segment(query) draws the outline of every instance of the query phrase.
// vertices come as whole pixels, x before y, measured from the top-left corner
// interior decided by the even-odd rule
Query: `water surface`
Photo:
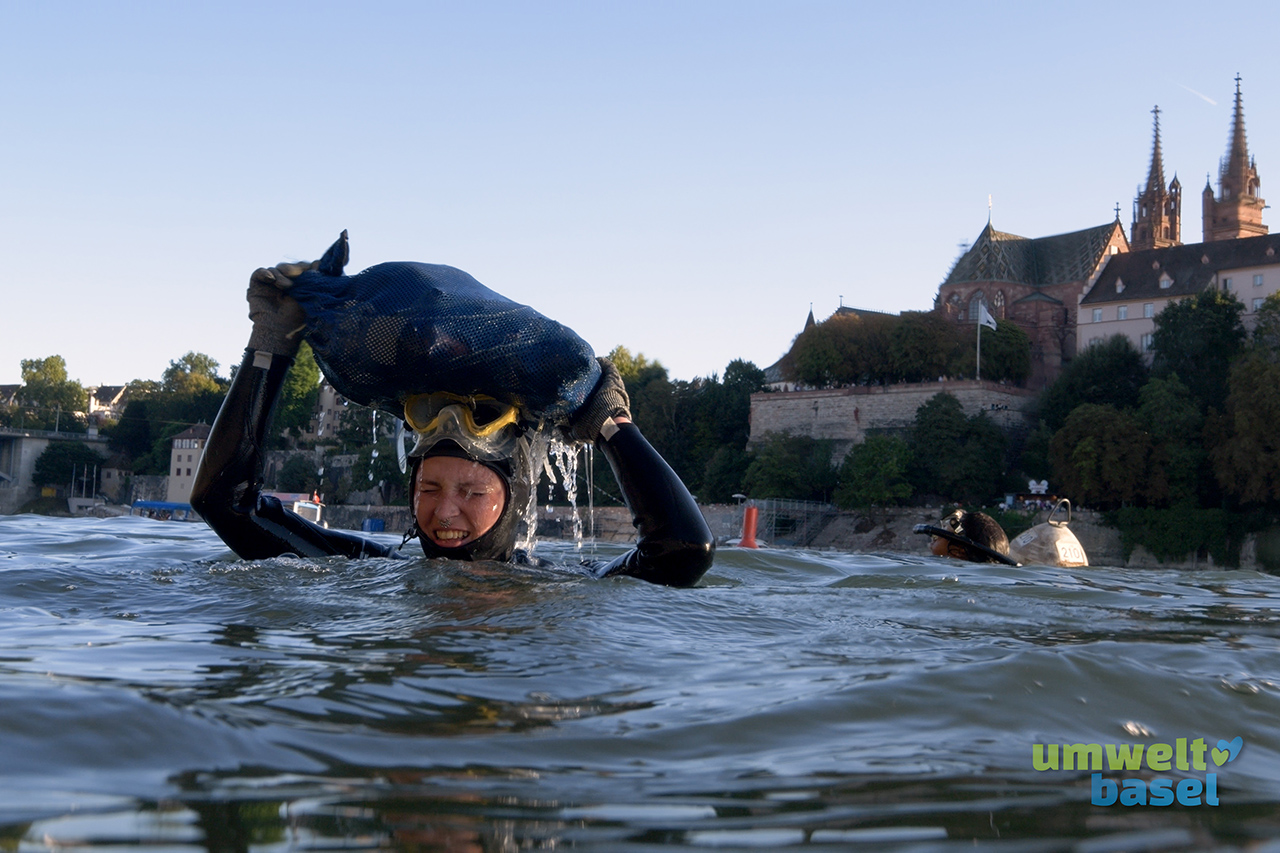
[[[200,850],[345,848],[451,850],[721,848],[1100,850],[1280,849],[1280,690],[1277,686],[1280,578],[1254,573],[976,566],[925,556],[722,550],[700,588],[676,591],[628,579],[598,581],[567,571],[407,560],[237,560],[203,524],[10,516],[0,522],[0,847],[20,849],[56,846]],[[1032,770],[1032,743],[1142,744],[1240,736],[1245,747],[1217,772],[1220,806],[1092,806],[1088,772]],[[580,557],[571,545],[542,543],[538,554],[569,564]],[[599,545],[601,559],[622,550]]]

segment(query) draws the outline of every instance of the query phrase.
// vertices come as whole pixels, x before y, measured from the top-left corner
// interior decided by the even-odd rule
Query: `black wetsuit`
[[[368,557],[397,555],[397,549],[348,532],[323,528],[286,509],[276,498],[261,494],[264,441],[268,434],[272,412],[292,358],[247,350],[208,438],[192,492],[191,504],[231,549],[244,559],[261,559],[283,555]],[[714,540],[699,509],[683,483],[633,424],[621,424],[611,439],[595,442],[610,463],[639,533],[637,547],[613,561],[590,567],[597,576],[626,575],[669,586],[692,586],[710,567],[715,548]]]

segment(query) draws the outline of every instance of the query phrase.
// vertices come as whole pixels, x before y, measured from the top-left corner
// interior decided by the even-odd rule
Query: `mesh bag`
[[[304,272],[289,292],[301,305],[307,316],[306,337],[324,374],[339,393],[351,400],[402,417],[404,399],[413,394],[445,391],[463,395],[486,394],[517,406],[528,418],[562,420],[581,406],[597,382],[601,372],[591,347],[570,329],[485,287],[465,272],[449,266],[410,262],[377,264],[353,276],[342,275],[346,254],[345,232],[320,262],[320,270]]]

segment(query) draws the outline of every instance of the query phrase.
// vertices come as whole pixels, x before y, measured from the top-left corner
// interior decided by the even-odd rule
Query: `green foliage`
[[[1243,306],[1232,293],[1211,287],[1191,297],[1170,303],[1155,318],[1152,374],[1161,377],[1178,376],[1187,386],[1202,409],[1213,408],[1221,410],[1225,402],[1231,362],[1242,350],[1246,335],[1241,320]]]
[[[1163,471],[1155,462],[1154,447],[1134,412],[1120,410],[1111,405],[1085,404],[1074,409],[1061,430],[1056,433],[1051,443],[1051,455],[1055,477],[1056,491],[1070,497],[1074,504],[1108,508],[1163,500],[1167,495],[1167,482]]]
[[[754,498],[773,498],[830,502],[836,486],[837,473],[831,463],[832,442],[804,436],[795,436],[784,434],[770,434],[757,444],[744,478],[744,492]]]
[[[70,484],[74,472],[77,479],[77,488],[82,469],[86,466],[101,466],[104,458],[94,449],[83,442],[52,440],[36,460],[31,480],[38,486],[57,486]],[[89,490],[94,490],[91,484]]]
[[[1139,401],[1139,391],[1148,378],[1148,372],[1139,353],[1126,336],[1116,335],[1089,347],[1073,359],[1059,377],[1040,398],[1040,412],[1043,420],[1053,432],[1060,429],[1076,406],[1088,403],[1113,406],[1118,409],[1136,408]]]
[[[319,483],[316,466],[306,454],[296,454],[288,457],[277,474],[277,487],[279,491],[296,493],[313,491],[318,487]]]
[[[1174,375],[1167,379],[1153,378],[1141,389],[1137,419],[1151,443],[1153,454],[1152,463],[1154,468],[1162,472],[1167,486],[1167,494],[1163,502],[1173,505],[1197,506],[1199,485],[1206,459],[1201,437],[1205,420],[1187,387]]]
[[[1181,506],[1168,509],[1126,507],[1107,514],[1106,523],[1120,530],[1124,556],[1127,561],[1136,546],[1141,545],[1162,562],[1182,560],[1188,555],[1211,556],[1216,565],[1238,567],[1241,546],[1246,535],[1264,528],[1268,522],[1265,515],[1232,513],[1219,509],[1205,509]]]
[[[1050,449],[1053,432],[1042,419],[1029,434],[1023,444],[1020,461],[1021,471],[1027,478],[1037,480],[1049,480],[1052,475],[1052,466]]]
[[[714,453],[708,461],[697,493],[700,500],[705,503],[730,503],[733,499],[733,495],[743,493],[743,482],[751,461],[750,457],[744,448],[727,445],[716,449]]]
[[[864,442],[851,448],[840,467],[834,503],[844,508],[855,508],[898,505],[910,498],[913,490],[907,478],[911,455],[907,442],[898,436],[869,435]]]
[[[83,432],[86,426],[77,415],[84,413],[88,406],[88,394],[80,383],[68,379],[65,360],[58,354],[41,359],[25,359],[20,362],[23,387],[19,393],[22,411],[20,418],[25,428]]]
[[[172,361],[163,373],[160,390],[165,393],[177,396],[195,396],[207,391],[218,393],[224,392],[224,386],[216,373],[220,363],[206,354],[190,351],[179,359]]]
[[[803,331],[783,361],[788,378],[811,386],[820,387],[930,381],[944,375],[970,377],[975,375],[977,332],[973,324],[957,324],[936,313],[909,312],[899,316],[840,313]],[[1024,382],[1030,373],[1030,339],[1014,322],[998,321],[997,331],[984,330],[982,376],[993,381]]]
[[[1245,505],[1280,504],[1280,364],[1268,359],[1264,352],[1254,352],[1236,363],[1231,369],[1225,415],[1215,420],[1217,437],[1211,456],[1217,481],[1228,495]]]
[[[1255,315],[1256,324],[1251,337],[1250,348],[1253,353],[1272,362],[1280,361],[1280,293],[1274,293],[1264,299],[1262,306]]]
[[[917,494],[940,496],[947,499],[981,503],[994,499],[1002,493],[1005,479],[1005,461],[1006,439],[1000,429],[981,413],[967,419],[958,400],[950,394],[940,392],[919,407],[908,441],[911,453],[909,480]]]
[[[892,361],[898,368],[902,381],[909,382],[931,381],[953,372],[952,368],[961,345],[954,324],[937,312],[911,312],[903,314],[890,333],[890,352]]]
[[[629,391],[633,386],[637,387],[659,378],[666,380],[668,376],[666,368],[656,361],[651,361],[645,357],[643,353],[632,355],[627,347],[619,345],[610,352],[608,357],[618,370]]]
[[[1031,372],[1031,342],[1029,336],[1013,321],[997,320],[998,329],[993,332],[987,328],[982,331],[982,357],[981,372],[982,378],[994,381],[1007,381],[1016,385],[1024,384]]]
[[[309,426],[319,399],[320,371],[310,346],[304,341],[285,377],[274,417],[273,429],[277,432],[287,432],[297,439]]]
[[[112,452],[121,454],[131,461],[149,453],[155,440],[152,433],[153,425],[150,413],[150,405],[144,397],[138,397],[129,401],[118,421],[104,430],[109,439],[109,447]]]

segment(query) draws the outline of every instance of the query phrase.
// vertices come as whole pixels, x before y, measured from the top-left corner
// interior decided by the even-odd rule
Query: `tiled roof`
[[[959,259],[949,274],[945,284],[969,282],[1004,281],[1036,286],[1049,285],[1088,279],[1105,253],[1117,229],[1121,227],[1116,220],[1108,224],[1065,234],[1033,239],[997,231],[988,223],[973,246]]]
[[[174,439],[204,439],[208,437],[211,431],[211,427],[203,422],[190,427],[182,432],[171,437]]]
[[[1141,299],[1179,297],[1198,293],[1210,285],[1218,273],[1235,269],[1273,265],[1280,265],[1280,233],[1262,236],[1152,249],[1119,254],[1111,257],[1094,286],[1082,300],[1082,304],[1097,304],[1113,302],[1127,302]],[[1169,286],[1163,289],[1159,283],[1165,275],[1171,280]],[[1123,290],[1118,293],[1116,287],[1117,278],[1123,285]]]

